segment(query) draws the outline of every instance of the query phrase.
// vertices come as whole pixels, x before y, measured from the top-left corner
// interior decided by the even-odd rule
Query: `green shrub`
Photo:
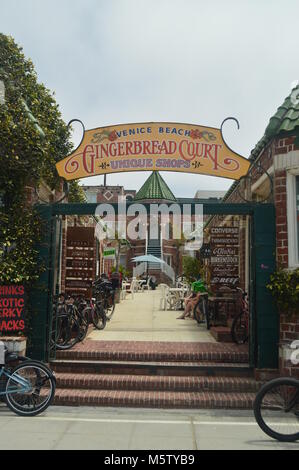
[[[280,313],[293,314],[299,314],[299,269],[292,271],[288,271],[280,269],[278,270],[270,277],[271,281],[267,286],[277,303]]]
[[[188,283],[191,283],[197,280],[201,273],[202,268],[199,260],[195,258],[188,256],[184,256],[183,259],[183,270],[184,276],[185,276]]]

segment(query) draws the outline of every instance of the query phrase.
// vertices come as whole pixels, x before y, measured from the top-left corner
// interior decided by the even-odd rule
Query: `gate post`
[[[30,292],[30,306],[32,311],[31,330],[31,340],[28,346],[28,356],[35,360],[48,361],[49,329],[49,321],[52,298],[52,264],[51,255],[53,230],[52,215],[52,205],[38,205],[35,207],[41,220],[42,228],[42,239],[37,249],[39,252],[38,261],[39,265],[43,266],[45,270],[43,271]]]
[[[253,282],[255,282],[255,323],[254,327],[256,335],[255,347],[256,357],[256,367],[259,369],[274,369],[278,368],[279,332],[279,319],[277,309],[270,291],[266,287],[270,280],[270,276],[274,271],[276,267],[276,237],[275,214],[275,207],[271,204],[257,204],[254,208],[253,235],[254,235],[254,257],[252,261],[255,265]]]

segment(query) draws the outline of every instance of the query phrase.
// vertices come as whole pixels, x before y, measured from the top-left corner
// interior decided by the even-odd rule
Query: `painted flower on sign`
[[[118,137],[116,131],[113,131],[109,134],[108,139],[111,141],[115,141],[117,138]]]
[[[193,139],[198,139],[196,138],[200,139],[202,135],[201,134],[199,130],[198,129],[194,130],[192,129],[190,132],[190,137]]]

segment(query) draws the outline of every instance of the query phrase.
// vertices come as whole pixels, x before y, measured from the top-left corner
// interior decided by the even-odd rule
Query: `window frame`
[[[298,239],[299,235],[298,226],[296,218],[297,213],[296,206],[296,177],[299,177],[299,168],[287,171],[287,219],[288,241],[288,265],[290,269],[295,269],[299,267],[299,258]]]

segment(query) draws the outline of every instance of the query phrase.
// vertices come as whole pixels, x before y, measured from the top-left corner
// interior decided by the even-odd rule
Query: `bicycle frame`
[[[30,383],[27,379],[25,379],[17,374],[14,374],[14,376],[13,380],[19,385],[21,385],[21,389],[20,387],[10,387],[8,391],[5,391],[1,392],[0,390],[0,396],[5,395],[12,393],[25,393],[30,392],[32,391],[32,387]],[[12,374],[7,370],[3,367],[0,370],[0,379],[3,375],[8,378],[12,377]]]

